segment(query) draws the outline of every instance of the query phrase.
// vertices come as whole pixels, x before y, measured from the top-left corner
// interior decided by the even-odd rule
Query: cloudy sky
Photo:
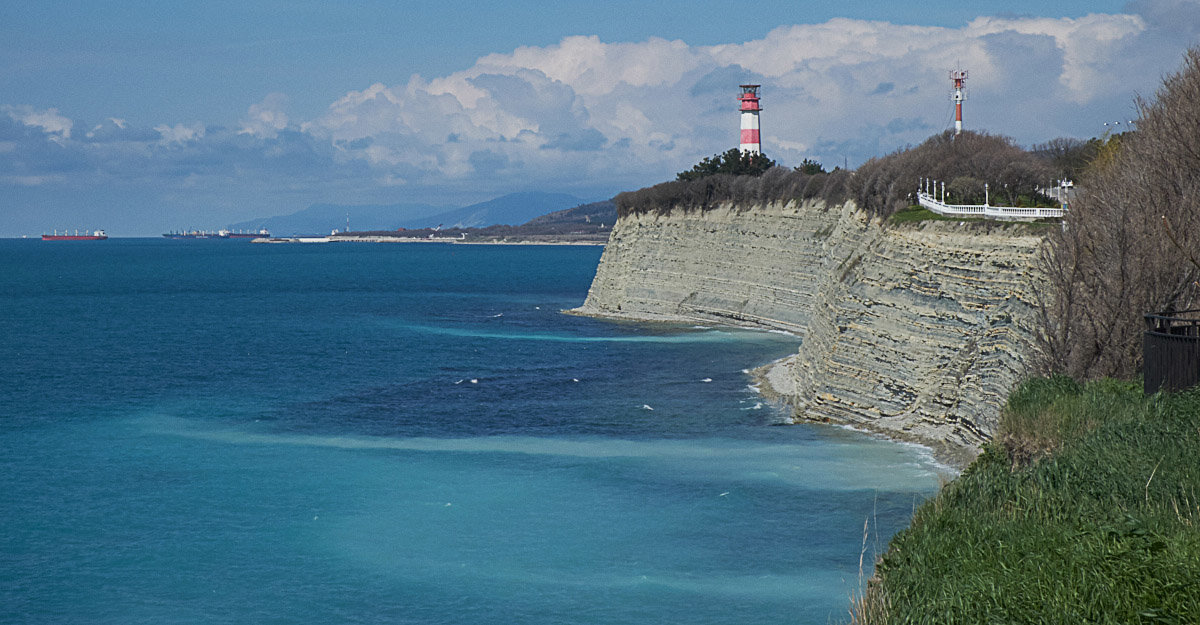
[[[104,228],[116,236],[151,235],[181,227],[213,228],[256,217],[291,213],[318,202],[354,204],[418,202],[458,206],[518,191],[541,190],[570,193],[590,201],[669,179],[703,157],[737,146],[739,125],[735,100],[740,82],[762,83],[764,152],[783,164],[797,165],[804,157],[851,168],[953,126],[949,69],[968,69],[965,126],[1011,137],[1026,146],[1060,136],[1087,138],[1105,133],[1105,122],[1133,120],[1135,96],[1152,96],[1164,76],[1176,70],[1187,47],[1200,44],[1200,0],[1010,0],[1006,2],[850,0],[836,3],[801,0],[646,2],[626,0],[537,2],[254,0],[103,2],[41,0],[0,5],[0,236],[33,235],[56,228]]]

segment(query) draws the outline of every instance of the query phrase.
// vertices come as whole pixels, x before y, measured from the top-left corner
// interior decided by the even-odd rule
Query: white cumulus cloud
[[[250,106],[245,117],[241,121],[241,126],[237,134],[244,134],[260,137],[274,138],[279,132],[287,127],[289,118],[285,110],[288,101],[286,95],[279,93],[270,93],[260,102]]]
[[[47,134],[56,135],[63,139],[69,139],[73,125],[72,120],[60,114],[56,108],[51,108],[39,111],[27,106],[5,106],[4,111],[14,120],[27,126],[39,128]]]
[[[820,24],[780,26],[759,40],[701,47],[656,38],[634,43],[607,43],[594,36],[569,36],[557,44],[485,56],[468,69],[431,79],[416,76],[398,87],[379,84],[347,94],[302,128],[337,145],[343,159],[364,161],[409,181],[519,173],[536,177],[627,176],[639,171],[661,177],[737,143],[738,123],[735,98],[739,82],[762,83],[764,150],[787,164],[814,157],[830,164],[855,163],[920,140],[951,125],[949,69],[969,68],[967,127],[1012,136],[1026,144],[1065,135],[1088,136],[1102,132],[1086,119],[1115,103],[1127,108],[1137,90],[1153,87],[1154,77],[1177,63],[1182,45],[1172,58],[1153,57],[1130,63],[1152,34],[1146,20],[1137,15],[1092,15],[1076,18],[982,17],[956,29],[838,18]]]
[[[178,144],[184,144],[201,139],[205,136],[206,129],[202,122],[195,122],[191,124],[179,124],[171,125],[161,124],[154,127],[161,137],[160,141],[163,145]]]
[[[148,128],[116,117],[78,125],[55,108],[0,107],[0,180],[16,185],[49,187],[61,180],[120,181],[133,185],[265,198],[274,188],[280,203],[312,201],[387,202],[401,195],[413,201],[475,201],[522,189],[539,188],[593,198],[666,180],[707,156],[737,146],[740,128],[736,97],[740,83],[761,83],[763,148],[768,155],[789,166],[808,158],[849,167],[925,139],[954,125],[949,69],[968,69],[965,127],[1010,136],[1025,146],[1062,136],[1089,137],[1103,134],[1105,121],[1132,118],[1135,95],[1152,96],[1162,76],[1176,70],[1186,47],[1200,41],[1200,0],[1135,0],[1126,14],[1094,14],[1081,17],[981,17],[959,27],[937,27],[840,18],[817,24],[781,25],[756,40],[701,46],[654,37],[641,42],[606,42],[595,36],[572,36],[548,46],[528,46],[479,58],[469,68],[439,76],[414,75],[399,84],[359,84],[310,120],[289,117],[287,96],[274,92],[251,104],[233,127],[169,121]]]

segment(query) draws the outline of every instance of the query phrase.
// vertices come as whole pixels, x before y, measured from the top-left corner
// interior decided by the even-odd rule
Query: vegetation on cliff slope
[[[1100,151],[1094,168],[1084,176],[1063,228],[1052,233],[1039,265],[1047,280],[1040,308],[1045,370],[1064,372],[1077,379],[1134,376],[1141,367],[1142,314],[1200,307],[1200,118],[1200,47],[1187,52],[1182,70],[1165,80],[1154,101],[1139,100],[1137,130],[1123,135],[1118,147],[1111,145]]]
[[[1200,479],[1200,391],[1168,396],[1143,396],[1139,384],[1102,380],[1082,386],[1065,377],[1031,380],[1011,394],[998,437],[969,469],[918,510],[910,528],[897,535],[876,568],[877,576],[853,609],[856,623],[1065,623],[1187,623],[1200,613]]]

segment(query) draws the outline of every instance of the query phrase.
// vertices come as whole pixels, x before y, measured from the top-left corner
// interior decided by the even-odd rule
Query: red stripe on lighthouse
[[[760,143],[759,129],[741,129],[741,144],[756,144]]]

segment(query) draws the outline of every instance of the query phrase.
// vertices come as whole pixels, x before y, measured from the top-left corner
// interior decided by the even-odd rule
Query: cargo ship
[[[172,232],[165,233],[161,236],[172,239],[210,239],[214,238],[223,239],[251,239],[271,236],[266,229],[262,229],[257,232],[236,232],[225,229],[215,231],[210,231],[196,230]]]
[[[228,230],[222,230],[218,231],[218,236],[221,238],[242,238],[251,239],[263,237],[270,237],[270,232],[264,228],[256,232],[235,232]]]
[[[77,229],[73,235],[66,232],[58,234],[56,230],[53,234],[42,234],[42,241],[73,241],[96,240],[105,240],[108,238],[104,230],[99,230],[93,231],[89,234],[86,230],[81,234]]]
[[[189,231],[174,231],[162,234],[164,235],[161,236],[172,239],[203,239],[214,238],[217,236],[215,232],[202,231],[198,230],[191,230]]]

